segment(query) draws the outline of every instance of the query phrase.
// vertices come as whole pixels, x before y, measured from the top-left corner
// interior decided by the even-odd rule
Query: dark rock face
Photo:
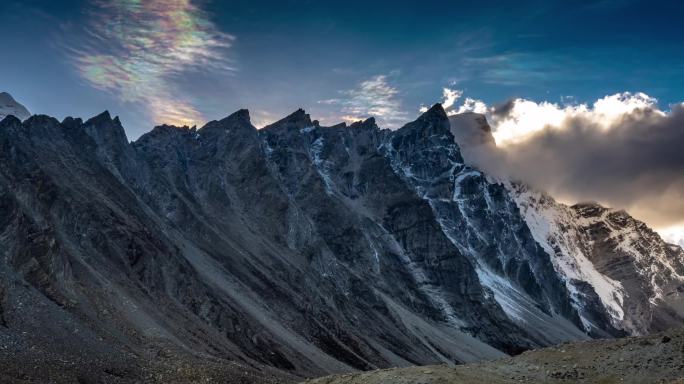
[[[576,304],[598,301],[593,286],[584,287],[585,295],[578,294],[555,265],[555,254],[538,241],[512,190],[465,164],[444,110],[438,104],[414,122],[397,131],[380,130],[372,119],[346,126],[322,127],[301,110],[259,131],[251,124],[246,109],[197,128],[160,126],[130,144],[119,121],[106,112],[85,122],[67,117],[62,123],[45,116],[34,116],[24,122],[9,116],[0,125],[0,305],[0,362],[31,354],[115,371],[133,361],[233,361],[235,369],[288,378],[401,365],[473,361],[567,340],[587,338],[587,310]],[[603,308],[595,305],[595,334],[618,334],[610,321],[600,321]],[[602,274],[622,273],[613,269],[599,249],[590,257]],[[680,320],[676,312],[653,317],[667,323]],[[677,300],[664,294],[659,300]]]
[[[485,290],[507,313],[508,317],[541,343],[557,342],[583,336],[572,323],[579,325],[579,316],[569,304],[569,295],[553,268],[550,258],[532,237],[528,228],[516,205],[503,184],[489,182],[482,173],[464,164],[459,148],[451,133],[453,129],[448,122],[441,107],[436,106],[414,123],[410,124],[396,132],[388,151],[396,173],[402,174],[420,196],[429,203],[443,232],[476,269],[479,279]],[[413,129],[417,124],[431,116],[433,129]],[[556,329],[554,334],[538,333],[539,328]],[[559,322],[553,317],[558,314],[568,322]],[[420,140],[406,140],[416,135],[422,135]]]

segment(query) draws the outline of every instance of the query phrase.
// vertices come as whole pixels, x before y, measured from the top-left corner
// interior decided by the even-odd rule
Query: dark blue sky
[[[327,124],[375,113],[385,125],[396,126],[415,117],[420,106],[441,100],[443,86],[464,91],[464,95],[494,105],[516,96],[533,100],[589,102],[616,92],[640,91],[658,99],[661,107],[684,100],[684,3],[676,1],[430,1],[198,1],[124,0],[108,1],[0,1],[0,36],[3,53],[0,63],[0,91],[8,91],[34,113],[88,117],[107,109],[120,116],[132,139],[161,121],[179,122],[218,119],[241,107],[249,108],[257,126],[302,107]]]

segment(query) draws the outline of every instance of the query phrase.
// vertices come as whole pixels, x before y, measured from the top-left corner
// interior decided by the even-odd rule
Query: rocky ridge
[[[41,382],[49,374],[23,365],[21,357],[61,362],[66,376],[93,383],[115,371],[120,382],[134,382],[147,372],[169,372],[192,361],[226,362],[226,374],[245,372],[245,380],[287,379],[395,366],[473,362],[570,340],[651,332],[682,324],[679,271],[682,252],[627,218],[574,207],[577,230],[586,232],[595,248],[582,243],[583,254],[606,283],[622,294],[614,308],[594,280],[565,273],[553,244],[532,223],[537,206],[511,185],[492,179],[465,162],[445,111],[438,105],[397,131],[382,130],[372,120],[324,128],[302,110],[258,131],[251,123],[245,109],[200,128],[160,126],[130,143],[119,120],[106,112],[85,122],[70,117],[61,122],[39,114],[22,121],[10,115],[0,122],[0,362],[17,379]],[[625,254],[614,232],[618,225],[642,229],[630,241],[640,244]],[[663,266],[651,275],[639,274],[651,260]],[[639,285],[653,286],[644,297],[636,296]],[[119,369],[139,361],[140,370]],[[612,220],[607,230],[594,221]]]

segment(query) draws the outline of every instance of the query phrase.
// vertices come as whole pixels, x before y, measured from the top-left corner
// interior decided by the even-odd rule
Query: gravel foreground
[[[526,352],[518,356],[479,363],[451,367],[444,365],[395,368],[330,376],[303,381],[307,384],[467,384],[532,383],[651,383],[684,384],[684,330],[674,330],[656,335],[610,340],[596,340],[563,344],[548,348]],[[9,356],[0,353],[0,384],[67,383],[87,384],[112,383],[231,383],[253,384],[260,383],[292,383],[298,381],[287,374],[269,373],[226,361],[194,358],[189,359],[178,356],[161,356],[157,359],[123,359],[116,361],[99,362],[91,360],[71,361],[35,354]]]
[[[94,359],[87,355],[77,358],[39,353],[6,354],[0,353],[0,384],[149,384],[208,384],[219,383],[242,384],[283,384],[296,382],[296,379],[283,373],[258,369],[227,360],[193,357],[178,354],[157,356],[153,358],[115,355],[107,359]]]
[[[617,383],[684,383],[684,330],[678,330],[645,337],[634,337],[615,340],[597,340],[575,343],[568,343],[549,348],[526,352],[515,357],[480,363],[451,367],[445,365],[388,369],[360,373],[331,376],[306,381],[307,384],[443,384],[550,383],[600,383],[604,384]]]

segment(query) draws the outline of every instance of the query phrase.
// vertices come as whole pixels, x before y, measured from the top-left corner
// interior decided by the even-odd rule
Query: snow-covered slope
[[[16,117],[21,120],[24,120],[31,116],[30,112],[21,104],[16,101],[10,94],[5,92],[0,92],[0,121],[10,114]]]
[[[583,239],[575,212],[569,207],[557,203],[549,196],[543,193],[531,190],[526,186],[518,184],[508,184],[523,215],[535,239],[552,258],[555,270],[562,276],[565,283],[572,294],[573,304],[580,312],[583,324],[587,330],[597,328],[584,312],[588,286],[598,295],[600,303],[614,326],[618,326],[624,320],[624,312],[622,308],[625,293],[621,283],[609,278],[598,271],[585,253],[586,239]]]
[[[684,286],[684,254],[681,247],[667,243],[643,223],[634,219],[625,212],[609,209],[593,203],[568,206],[557,202],[549,195],[517,182],[502,181],[517,205],[534,239],[551,258],[554,269],[570,293],[573,306],[579,313],[584,330],[590,334],[601,335],[611,327],[627,334],[642,334],[678,323],[677,316],[684,314],[679,303]],[[478,159],[478,152],[495,150],[490,140],[483,140],[482,135],[487,129],[480,129],[476,137],[468,136],[474,124],[482,125],[483,116],[477,119],[472,116],[458,115],[459,119],[451,117],[452,130],[466,136],[473,158]],[[476,120],[468,124],[463,121],[469,119]]]
[[[583,296],[592,290],[598,295],[602,307],[609,316],[613,326],[630,334],[644,334],[667,323],[671,311],[677,312],[677,307],[669,307],[668,302],[680,296],[684,285],[684,253],[680,247],[666,243],[643,223],[634,219],[625,212],[609,209],[596,204],[579,204],[570,207],[555,201],[549,196],[518,184],[509,184],[510,188],[536,239],[553,258],[555,268],[573,294],[574,304],[581,313],[585,310]],[[597,328],[589,316],[582,316],[587,331]]]

